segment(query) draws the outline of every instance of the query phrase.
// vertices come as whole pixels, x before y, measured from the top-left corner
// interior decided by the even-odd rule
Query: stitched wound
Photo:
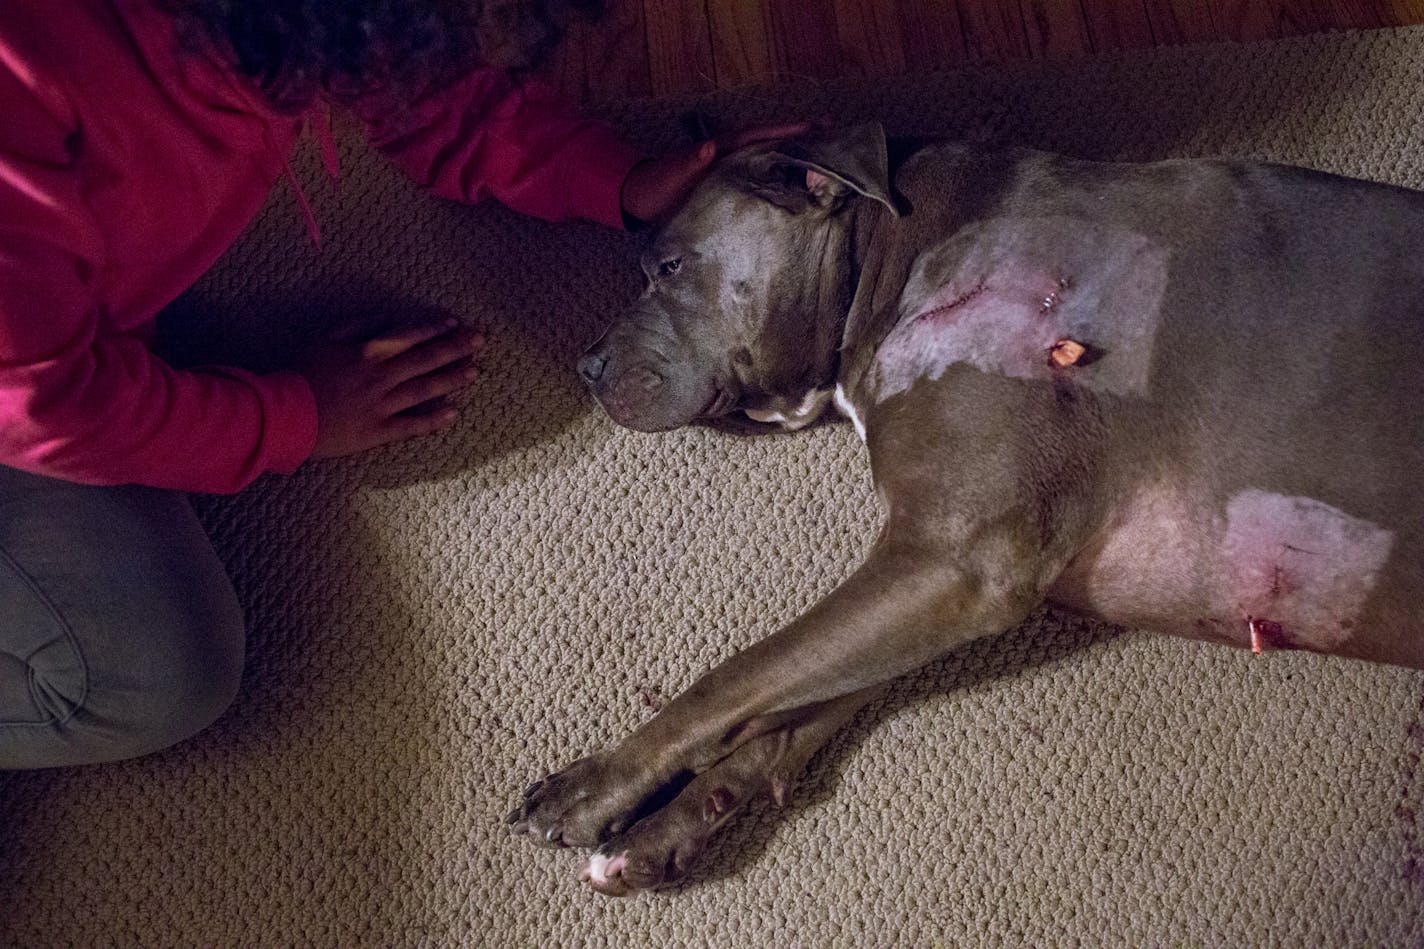
[[[945,304],[935,307],[920,314],[916,317],[917,321],[935,320],[959,308],[984,293],[987,289],[987,284],[981,281],[973,288],[956,298]]]

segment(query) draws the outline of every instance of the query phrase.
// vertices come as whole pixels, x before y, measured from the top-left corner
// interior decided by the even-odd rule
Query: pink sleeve
[[[518,212],[553,221],[577,217],[614,227],[623,227],[620,194],[626,174],[644,155],[621,141],[606,124],[581,118],[546,87],[537,83],[517,85],[498,69],[478,69],[454,84],[423,97],[402,114],[368,105],[357,110],[368,123],[370,141],[416,181],[441,197],[473,203],[490,195]]]
[[[0,69],[0,113],[7,116],[0,134],[0,464],[73,481],[98,484],[137,483],[182,490],[228,492],[240,489],[264,471],[291,471],[309,455],[315,440],[315,401],[305,381],[294,374],[260,377],[239,370],[177,371],[153,355],[138,336],[106,334],[89,280],[104,262],[104,242],[79,189],[62,123],[22,93],[19,83]]]

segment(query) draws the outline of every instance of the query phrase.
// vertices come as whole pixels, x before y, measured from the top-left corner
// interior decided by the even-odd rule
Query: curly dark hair
[[[180,35],[187,45],[215,48],[239,73],[257,86],[276,110],[292,113],[302,112],[321,96],[345,104],[375,93],[401,104],[426,89],[449,82],[477,65],[491,65],[522,73],[535,67],[555,47],[573,15],[598,16],[604,0],[168,0],[179,17]]]

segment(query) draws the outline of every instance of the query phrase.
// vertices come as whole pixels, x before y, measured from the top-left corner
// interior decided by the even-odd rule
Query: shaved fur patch
[[[1328,650],[1350,638],[1393,545],[1393,533],[1316,500],[1249,489],[1234,496],[1227,506],[1227,528],[1221,548],[1222,590],[1243,624],[1266,623],[1285,637],[1285,644]]]
[[[1139,233],[1110,225],[1060,217],[994,219],[970,226],[918,258],[901,298],[900,319],[877,353],[872,386],[878,401],[909,389],[920,378],[938,379],[951,364],[966,363],[986,372],[1044,381],[1063,375],[1085,386],[1121,395],[1145,394],[1167,276],[1168,252]],[[1081,345],[1086,356],[1062,366],[1049,355],[1066,339]]]

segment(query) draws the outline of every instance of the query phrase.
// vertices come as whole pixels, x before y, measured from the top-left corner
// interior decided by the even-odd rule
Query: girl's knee
[[[47,649],[31,657],[23,669],[10,668],[7,678],[23,679],[30,696],[29,707],[0,723],[0,768],[31,768],[96,763],[140,756],[174,745],[209,727],[232,704],[241,682],[245,635],[242,614],[230,586],[221,592],[185,597],[181,604],[154,604],[144,617],[116,618],[101,631],[85,637],[88,643],[121,644],[121,649],[97,648],[86,650],[71,637],[74,648]],[[19,659],[9,655],[4,661],[12,667]]]
[[[179,494],[143,488],[96,488],[68,484],[0,467],[0,495],[8,516],[0,526],[0,767],[38,767],[114,760],[152,752],[192,736],[214,722],[232,702],[241,680],[245,634],[241,609],[225,571],[187,500]]]
[[[133,723],[141,748],[126,757],[158,750],[193,736],[213,724],[230,706],[238,693],[243,669],[245,635],[241,612],[233,597],[230,609],[206,609],[195,615],[172,617],[175,624],[156,638],[167,639],[168,648],[156,651],[146,680],[141,689],[142,699],[134,703]]]

